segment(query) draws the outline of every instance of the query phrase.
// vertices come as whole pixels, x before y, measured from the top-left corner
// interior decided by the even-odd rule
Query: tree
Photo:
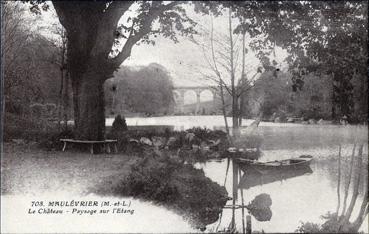
[[[333,76],[331,87],[333,93],[332,98],[332,118],[339,118],[345,115],[352,119],[354,114],[353,103],[354,88],[352,78],[356,77],[363,88],[359,91],[362,98],[367,100],[367,84],[366,80],[367,72],[367,19],[368,5],[366,1],[358,2],[332,1],[326,2],[304,1],[282,2],[274,1],[256,11],[254,9],[262,6],[263,3],[238,2],[232,3],[238,6],[235,10],[237,17],[249,20],[239,27],[252,31],[256,34],[265,33],[265,37],[261,39],[258,44],[273,43],[286,49],[289,54],[288,61],[293,78],[294,85],[302,88],[305,74],[313,72],[318,78],[321,74]],[[365,111],[363,119],[367,119],[367,107],[362,106]]]
[[[72,82],[75,126],[76,138],[94,140],[104,138],[105,122],[103,84],[130,55],[134,45],[140,42],[152,43],[151,36],[159,34],[178,42],[176,32],[186,35],[193,33],[194,22],[188,18],[184,9],[180,6],[183,2],[173,2],[167,3],[160,1],[147,2],[145,1],[134,3],[134,1],[111,1],[80,2],[76,4],[72,1],[52,1],[60,22],[67,32],[67,67]],[[40,6],[39,1],[32,1],[34,12],[40,12]],[[127,16],[125,23],[120,23],[122,16]],[[136,13],[133,17],[128,15],[131,9]],[[126,42],[122,46],[120,38]]]
[[[17,88],[19,90],[25,84],[26,80],[22,79],[23,75],[21,71],[20,61],[22,57],[18,55],[27,48],[28,43],[27,42],[31,34],[28,30],[27,32],[21,16],[24,10],[19,4],[10,2],[2,2],[2,18],[4,23],[2,23],[2,32],[1,36],[3,41],[1,53],[1,57],[4,62],[4,97],[7,108],[10,112],[21,114],[24,108],[20,105],[22,98],[20,97],[17,98],[14,94]]]
[[[3,9],[2,14],[3,19],[2,30],[2,35],[3,45],[2,56],[4,68],[4,96],[6,108],[6,112],[20,115],[25,117],[29,112],[29,106],[33,103],[57,103],[57,92],[58,82],[48,82],[58,75],[58,69],[53,62],[56,50],[52,43],[43,36],[31,30],[28,23],[23,14],[26,10],[23,5],[17,2],[2,2]]]
[[[109,93],[115,97],[108,97],[108,100],[111,99],[111,109],[116,110],[119,114],[125,110],[127,111],[144,113],[148,115],[164,113],[169,113],[173,111],[173,106],[174,102],[173,95],[173,84],[170,76],[167,70],[163,66],[153,63],[144,67],[123,67],[115,74],[115,78],[107,81],[106,89],[112,90],[114,86],[114,92],[107,92],[108,95]]]
[[[329,75],[334,78],[330,88],[332,91],[332,118],[337,119],[346,114],[352,121],[355,116],[360,114],[362,121],[367,119],[368,108],[366,102],[360,101],[360,108],[354,105],[355,96],[367,100],[367,49],[367,21],[368,3],[363,1],[356,2],[334,1],[325,2],[307,1],[293,1],[289,2],[275,1],[270,2],[262,1],[239,1],[235,2],[221,2],[222,7],[231,7],[234,13],[233,15],[241,21],[240,25],[236,27],[235,31],[245,30],[253,37],[258,37],[251,45],[256,49],[280,46],[290,54],[286,60],[290,65],[289,69],[292,74],[292,86],[299,89],[303,86],[305,74],[314,72],[317,78],[321,75]],[[198,7],[199,11],[206,12],[222,13],[216,3],[206,2]],[[259,50],[258,56],[263,59],[271,52]],[[353,88],[354,84],[361,88]],[[360,113],[359,108],[366,112]],[[355,76],[357,81],[352,81]],[[356,95],[356,91],[361,93]]]
[[[259,113],[262,113],[264,117],[270,117],[275,113],[286,112],[288,111],[288,107],[290,103],[290,92],[291,88],[288,82],[291,79],[287,73],[281,73],[276,78],[270,70],[261,74],[259,79],[256,81],[254,86],[250,93],[251,94],[246,97],[250,100],[248,104],[252,106],[254,103],[258,103]]]
[[[291,92],[292,103],[291,107],[291,111],[297,116],[302,116],[309,119],[311,118],[316,119],[327,119],[331,118],[332,98],[333,92],[331,88],[333,80],[331,76],[327,75],[322,75],[319,77],[312,73],[303,76],[304,81],[302,90],[298,89]]]
[[[227,32],[221,32],[214,30],[213,17],[211,17],[211,25],[210,30],[203,28],[200,39],[195,39],[192,41],[202,49],[204,58],[207,65],[198,69],[205,79],[215,83],[218,88],[222,102],[222,108],[227,132],[229,135],[228,123],[226,118],[228,106],[231,106],[232,126],[233,135],[238,137],[239,128],[242,124],[242,118],[244,114],[243,110],[245,93],[251,89],[258,74],[261,70],[257,66],[252,65],[252,61],[246,63],[246,59],[250,59],[250,55],[246,47],[249,42],[246,38],[246,31],[239,32],[242,35],[235,34],[233,28],[234,23],[232,19],[232,9],[228,7],[228,28]],[[247,76],[251,73],[250,77]]]

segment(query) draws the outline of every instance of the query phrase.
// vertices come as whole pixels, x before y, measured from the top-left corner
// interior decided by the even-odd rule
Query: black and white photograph
[[[368,1],[359,1],[92,1],[25,0],[21,1],[1,1],[1,135],[1,233],[222,233],[369,233],[368,156]]]

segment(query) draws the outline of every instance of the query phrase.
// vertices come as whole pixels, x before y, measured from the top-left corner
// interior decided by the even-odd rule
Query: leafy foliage
[[[144,113],[150,115],[162,113],[169,113],[173,111],[174,100],[172,90],[173,84],[170,76],[166,69],[160,65],[156,64],[150,64],[149,66],[136,69],[134,68],[125,67],[117,72],[116,78],[109,81],[108,80],[106,90],[113,86],[117,89],[114,91],[108,90],[107,95],[111,95],[106,99],[115,99],[111,102],[112,108],[110,109],[120,112],[127,111]]]
[[[366,79],[367,69],[366,65],[367,55],[367,16],[368,6],[366,2],[323,2],[310,2],[290,2],[286,3],[276,2],[270,3],[257,11],[249,11],[254,7],[262,7],[262,3],[235,3],[241,7],[236,9],[238,17],[250,20],[241,27],[250,31],[249,27],[254,28],[252,24],[253,19],[263,19],[257,26],[266,37],[262,40],[264,44],[273,43],[286,49],[289,53],[287,60],[289,64],[293,82],[300,90],[306,74],[313,72],[318,76],[330,74],[333,78],[332,86],[325,89],[333,89],[333,99],[332,117],[336,118],[345,115],[352,119],[356,114],[354,108],[354,97],[352,77],[358,76],[361,81],[361,87],[366,87],[360,91],[364,100],[367,88]]]
[[[320,233],[320,225],[316,224],[317,223],[307,222],[301,222],[300,226],[295,230],[295,232],[300,233]]]
[[[152,155],[148,155],[140,160],[132,166],[131,174],[126,178],[122,182],[115,190],[116,194],[133,196],[157,202],[160,204],[165,204],[170,207],[187,216],[195,223],[205,225],[216,221],[221,210],[225,204],[227,199],[227,193],[225,189],[205,176],[203,171],[195,168],[188,164],[184,164],[177,160],[166,155],[162,156]]]
[[[58,88],[59,80],[55,81],[55,77],[58,77],[59,70],[57,64],[58,61],[56,57],[58,50],[51,42],[41,35],[35,34],[26,26],[27,22],[23,14],[25,10],[23,5],[18,2],[2,2],[3,7],[2,16],[5,22],[2,26],[2,39],[3,43],[2,58],[4,62],[4,96],[6,107],[6,111],[24,115],[29,114],[31,103],[56,103],[58,99]]]
[[[194,133],[196,137],[200,138],[202,140],[213,140],[222,139],[226,139],[226,135],[224,131],[218,130],[213,130],[205,128],[197,127],[193,127],[193,128],[186,130],[186,131],[190,133]]]
[[[233,16],[239,19],[240,25],[234,29],[236,33],[247,32],[254,40],[249,44],[257,54],[266,70],[272,63],[267,58],[272,52],[275,46],[279,46],[285,49],[289,54],[286,60],[289,65],[289,70],[292,74],[291,85],[295,91],[302,91],[306,74],[313,73],[317,78],[329,74],[333,79],[330,86],[324,88],[332,90],[332,107],[331,112],[332,118],[340,118],[345,114],[352,122],[360,115],[360,121],[367,120],[367,103],[361,100],[367,100],[368,88],[367,77],[367,23],[368,3],[363,1],[358,2],[332,1],[327,2],[303,1],[282,2],[278,1],[268,2],[264,1],[238,1],[236,2],[222,2],[220,6],[218,2],[198,2],[196,9],[204,13],[222,14],[224,8],[231,8],[234,13]],[[353,103],[359,103],[360,107]]]

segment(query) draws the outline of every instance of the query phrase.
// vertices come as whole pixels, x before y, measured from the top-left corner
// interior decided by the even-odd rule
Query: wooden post
[[[235,202],[237,200],[238,196],[238,176],[239,176],[238,172],[239,170],[238,163],[236,163],[234,159],[236,155],[236,153],[232,153],[232,160],[233,176],[233,202]]]
[[[93,154],[94,154],[93,146],[93,142],[90,147],[90,153]]]
[[[246,234],[251,234],[252,232],[251,220],[251,216],[249,215],[247,215],[246,218]]]
[[[232,153],[231,155],[232,159],[233,177],[233,183],[232,190],[233,194],[232,199],[233,197],[232,202],[233,207],[232,212],[232,227],[234,230],[235,226],[235,211],[236,201],[238,197],[238,164],[234,161],[236,155],[235,154],[237,153]]]
[[[245,209],[244,202],[243,189],[240,189],[241,195],[241,199],[242,211],[241,209],[242,213],[242,233],[245,234],[246,234],[245,227]],[[239,170],[239,171],[240,181],[242,177],[241,173],[241,170]]]
[[[116,143],[115,141],[114,146],[115,153],[118,153],[117,142]]]

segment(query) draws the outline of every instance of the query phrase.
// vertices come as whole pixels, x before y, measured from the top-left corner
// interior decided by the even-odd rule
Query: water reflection
[[[240,178],[239,187],[241,189],[247,189],[260,185],[264,185],[280,181],[280,182],[296,177],[301,176],[305,174],[309,174],[313,173],[312,169],[309,167],[305,167],[297,169],[283,170],[276,170],[263,173],[255,169],[251,166],[247,166],[249,167],[243,168],[244,173],[241,179]]]
[[[353,142],[364,142],[364,164],[368,164],[368,126],[309,125],[280,123],[269,123],[261,122],[259,126],[260,135],[264,140],[261,146],[262,154],[260,161],[282,160],[305,154],[314,155],[314,161],[310,166],[311,171],[296,171],[271,175],[263,175],[259,177],[251,172],[248,179],[244,174],[240,179],[240,183],[237,190],[238,198],[244,197],[244,204],[248,204],[258,195],[263,193],[269,194],[273,202],[271,208],[273,215],[269,222],[260,222],[251,216],[253,231],[278,232],[284,233],[295,231],[302,221],[307,222],[322,223],[320,216],[328,211],[335,211],[337,204],[337,189],[338,167],[337,162],[338,144],[342,145],[342,161],[344,168],[342,174],[343,184],[347,174],[349,161],[352,150]],[[127,125],[172,125],[177,130],[183,130],[193,127],[206,127],[211,129],[217,126],[224,127],[224,121],[222,116],[166,116],[151,118],[127,118]],[[227,166],[227,160],[219,162],[208,162],[204,164],[197,164],[196,166],[203,169],[207,177],[220,184],[225,186],[229,194],[232,194],[233,183],[231,177],[224,183]],[[223,230],[228,228],[233,216],[237,230],[241,233],[241,226],[246,219],[242,219],[242,209],[223,209],[221,221],[207,227],[207,231]],[[368,221],[366,220],[359,231],[368,232]],[[359,190],[359,200],[363,200],[363,185]],[[253,120],[243,120],[244,125],[249,125]],[[359,208],[357,204],[353,213],[358,213]],[[235,203],[240,204],[243,202],[239,199]],[[367,181],[367,173],[362,178]],[[232,164],[228,171],[233,172]],[[233,201],[229,201],[227,205],[232,205]]]
[[[278,232],[284,233],[289,232],[294,232],[299,225],[301,221],[319,223],[323,223],[320,217],[330,211],[335,211],[337,204],[337,161],[333,159],[330,160],[317,160],[312,162],[310,167],[300,170],[295,170],[273,174],[262,175],[258,178],[257,173],[250,170],[241,176],[238,188],[238,200],[234,202],[241,205],[241,198],[244,197],[244,203],[248,204],[258,195],[264,193],[269,194],[273,202],[271,209],[273,214],[269,222],[260,222],[251,216],[253,231]],[[208,226],[208,231],[215,230],[219,224],[219,230],[225,230],[231,222],[233,214],[237,231],[242,232],[242,223],[245,222],[242,218],[242,209],[224,209],[222,215],[222,219],[216,223]],[[208,177],[222,185],[224,184],[225,173],[227,165],[226,160],[219,162],[215,161],[196,166],[203,169],[205,173]],[[225,186],[229,194],[232,194],[232,174],[231,172],[226,182]],[[368,232],[368,224],[366,220],[359,231]],[[358,200],[362,201],[364,193],[360,192]],[[354,217],[358,212],[360,203],[354,210]],[[362,179],[367,180],[367,174],[365,174]],[[233,201],[229,201],[227,205],[232,205]],[[232,172],[232,164],[228,170]],[[362,186],[360,191],[364,190]],[[241,190],[243,195],[241,197]]]

